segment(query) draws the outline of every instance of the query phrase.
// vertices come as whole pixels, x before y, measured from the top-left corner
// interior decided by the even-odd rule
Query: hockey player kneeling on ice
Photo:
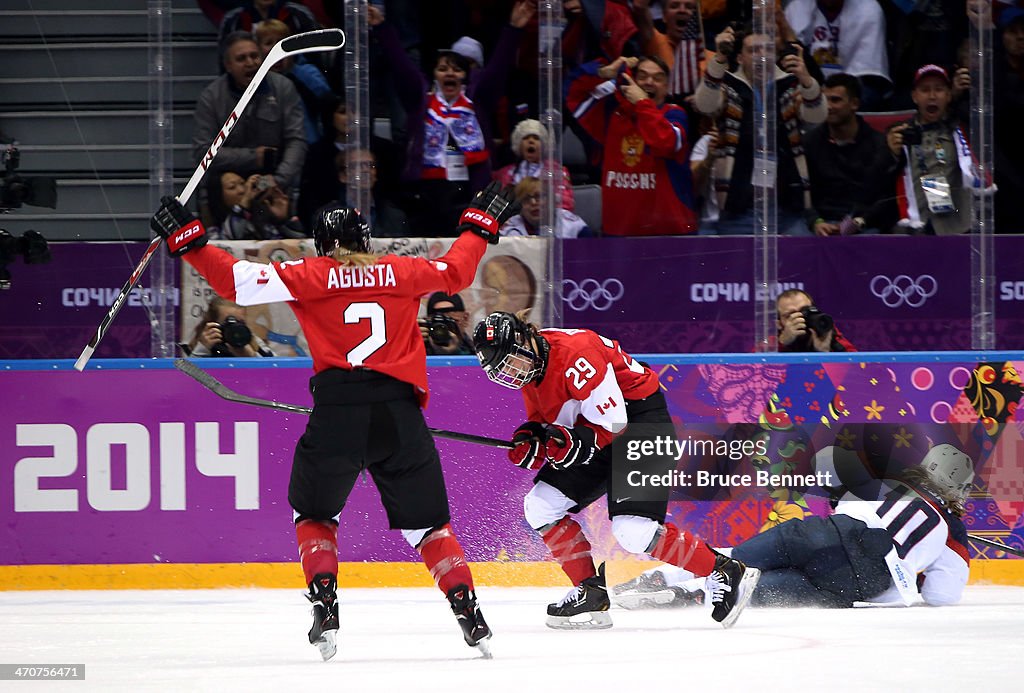
[[[832,517],[787,521],[742,543],[732,550],[732,556],[763,571],[751,604],[760,606],[850,608],[857,602],[911,605],[919,596],[927,605],[940,606],[958,603],[969,576],[967,530],[961,519],[963,506],[975,476],[971,457],[949,444],[940,444],[930,449],[918,466],[905,470],[897,480],[869,483],[839,497]],[[675,591],[693,591],[691,576],[666,565],[647,571],[631,582],[616,586],[617,601],[632,609],[660,605],[684,606],[694,602],[683,597],[673,601]]]
[[[588,330],[539,329],[511,313],[494,312],[474,329],[474,349],[490,381],[522,392],[528,420],[514,432],[509,458],[516,466],[538,471],[533,488],[524,499],[525,520],[537,531],[574,586],[564,598],[548,607],[547,625],[553,628],[606,628],[612,626],[603,564],[595,568],[589,543],[579,524],[569,516],[609,493],[613,440],[628,424],[647,424],[674,436],[671,419],[655,373],[626,354],[617,343]],[[712,617],[726,627],[733,625],[749,599],[760,572],[714,551],[688,532],[666,522],[668,487],[662,487],[664,494],[651,500],[607,497],[613,533],[621,546],[632,553],[645,553],[705,578],[714,606]]]
[[[499,226],[519,208],[510,191],[495,183],[478,193],[463,215],[458,229],[463,232],[445,256],[436,260],[375,254],[371,251],[369,226],[357,210],[330,205],[317,211],[312,229],[318,257],[262,264],[239,260],[206,243],[205,228],[175,198],[165,197],[150,226],[165,239],[172,256],[183,256],[221,296],[242,305],[285,301],[292,308],[309,343],[315,373],[310,382],[314,405],[306,430],[296,445],[287,498],[294,511],[297,542],[315,619],[308,640],[319,648],[324,661],[335,655],[340,624],[337,593],[339,516],[361,471],[367,470],[379,489],[391,529],[398,529],[419,553],[450,604],[468,644],[489,656],[490,631],[477,605],[472,576],[461,547],[450,526],[449,507],[438,453],[421,411],[428,399],[425,350],[417,322],[420,297],[434,291],[456,294],[471,283],[488,242],[497,243]]]

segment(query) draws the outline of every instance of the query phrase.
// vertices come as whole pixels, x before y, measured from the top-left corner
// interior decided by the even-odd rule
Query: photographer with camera
[[[900,211],[899,225],[914,234],[933,235],[949,235],[965,233],[971,229],[970,189],[982,187],[967,138],[950,106],[954,100],[961,97],[970,86],[970,75],[961,68],[952,80],[946,69],[936,64],[928,64],[919,68],[915,74],[911,96],[918,111],[913,118],[890,129],[887,134],[887,143],[900,173],[897,179],[897,201]]]
[[[196,326],[193,337],[187,345],[190,356],[199,357],[273,357],[273,353],[260,338],[256,336],[246,323],[246,308],[215,295],[210,303],[206,312]]]
[[[798,289],[791,289],[780,294],[776,300],[778,319],[778,352],[853,352],[858,350],[842,334],[836,325],[831,315],[823,312],[815,306],[812,297],[807,293]]]
[[[244,180],[238,174],[228,171],[220,176],[221,206],[228,210],[218,229],[210,229],[210,238],[224,240],[271,240],[307,237],[297,217],[291,213],[291,202],[289,197],[275,182],[272,176],[255,174]],[[213,195],[211,195],[211,212],[217,208],[212,204]]]
[[[717,233],[721,235],[753,235],[755,226],[753,170],[754,164],[755,114],[759,111],[754,88],[763,53],[773,45],[766,35],[753,33],[749,25],[738,32],[730,25],[715,37],[716,50],[695,93],[695,105],[700,112],[713,118],[719,133],[721,155],[714,162],[712,173],[720,210]],[[802,145],[802,132],[808,126],[826,121],[827,111],[820,84],[809,72],[802,45],[792,41],[776,47],[777,62],[772,67],[777,125],[777,163],[778,231],[780,235],[810,235],[803,215],[811,205],[808,168]],[[738,66],[735,71],[728,71],[733,56]]]
[[[450,295],[439,291],[430,295],[427,302],[426,318],[419,320],[420,331],[428,355],[466,355],[474,353],[472,345],[465,335],[469,324],[469,315],[465,308],[463,300],[459,294]]]

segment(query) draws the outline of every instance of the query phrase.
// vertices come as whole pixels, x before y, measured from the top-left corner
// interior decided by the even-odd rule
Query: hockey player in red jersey
[[[262,264],[240,260],[206,243],[205,228],[176,199],[165,197],[150,226],[166,240],[172,256],[183,256],[221,296],[245,306],[285,300],[294,311],[308,341],[315,373],[309,382],[314,404],[306,430],[296,445],[287,500],[294,510],[297,542],[315,620],[308,636],[326,661],[335,654],[339,623],[337,593],[339,516],[361,470],[367,470],[377,486],[392,529],[398,529],[421,556],[458,619],[467,644],[489,654],[490,631],[477,605],[472,576],[450,524],[449,507],[438,453],[421,411],[428,399],[425,350],[417,322],[420,297],[435,291],[455,294],[470,285],[488,242],[497,243],[499,226],[518,209],[511,192],[494,183],[478,193],[462,217],[459,228],[463,232],[444,257],[432,261],[414,257],[379,256],[371,252],[369,226],[356,209],[327,205],[315,214],[313,233],[318,257]]]
[[[714,606],[713,618],[727,628],[734,624],[752,594],[760,572],[718,553],[690,533],[665,521],[669,490],[664,486],[641,499],[611,495],[612,441],[629,424],[649,425],[674,436],[671,418],[655,372],[626,354],[617,343],[588,330],[538,329],[510,313],[495,312],[479,323],[474,330],[474,349],[490,381],[522,392],[528,420],[514,432],[509,458],[517,466],[538,471],[533,488],[524,499],[525,520],[538,532],[575,587],[560,601],[548,606],[547,625],[553,628],[606,628],[612,626],[603,565],[595,568],[590,545],[579,524],[570,516],[606,494],[613,533],[621,546],[632,553],[645,553],[706,578]]]

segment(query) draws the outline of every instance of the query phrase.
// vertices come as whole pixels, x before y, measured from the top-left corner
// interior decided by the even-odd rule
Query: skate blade
[[[334,657],[337,651],[337,630],[328,630],[323,633],[319,639],[314,642],[321,654],[323,661],[327,661]]]
[[[613,626],[610,614],[606,612],[586,612],[572,617],[552,616],[547,616],[546,624],[549,628],[563,630],[607,629]],[[573,621],[572,618],[586,617],[586,620]]]
[[[721,622],[722,628],[729,628],[733,626],[751,599],[761,574],[759,569],[747,567],[741,580],[738,587],[739,593],[737,600],[733,608],[727,616]]]
[[[646,592],[632,591],[619,594],[615,596],[614,603],[628,610],[652,608],[663,608],[671,606],[676,599],[676,593],[669,589],[652,592]],[[684,606],[684,604],[679,604],[678,607]]]
[[[480,651],[482,659],[489,660],[493,659],[493,655],[490,644],[490,636],[481,640],[472,645]]]

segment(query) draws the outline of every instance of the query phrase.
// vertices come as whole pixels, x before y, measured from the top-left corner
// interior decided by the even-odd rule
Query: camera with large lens
[[[253,336],[251,331],[244,321],[234,316],[228,316],[219,326],[221,331],[222,341],[214,346],[211,352],[214,356],[230,356],[232,355],[228,347],[243,348],[248,345],[252,340]]]
[[[800,313],[803,315],[807,328],[815,333],[819,339],[824,337],[834,328],[834,320],[832,316],[822,311],[814,305],[802,307]]]
[[[428,318],[426,326],[431,341],[438,346],[446,347],[450,345],[455,336],[459,331],[458,325],[453,318],[443,313],[433,313]]]

